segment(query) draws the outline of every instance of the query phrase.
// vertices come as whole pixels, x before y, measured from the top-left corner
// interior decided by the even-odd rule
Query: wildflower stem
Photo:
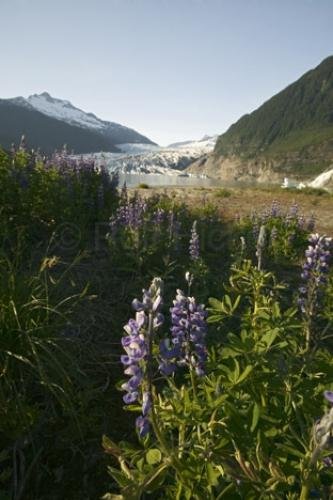
[[[169,449],[169,447],[161,431],[161,428],[157,420],[157,416],[155,407],[154,402],[155,395],[153,392],[152,397],[151,420],[152,426],[156,437],[159,443],[164,454],[170,459],[170,464],[181,477],[181,468],[182,470],[181,464],[173,451]]]
[[[190,366],[190,373],[192,388],[193,392],[194,400],[197,401],[197,393],[196,382],[194,370],[192,366]]]
[[[161,431],[161,426],[157,420],[156,407],[155,402],[156,394],[153,387],[152,378],[152,357],[153,335],[154,332],[153,323],[154,320],[153,313],[150,312],[148,322],[148,350],[147,365],[148,391],[151,395],[151,411],[150,415],[151,419],[151,423],[156,437],[160,445],[162,450],[167,457],[171,459],[171,464],[178,473],[179,471],[180,464],[174,453],[170,450],[168,445],[164,438],[163,434]]]
[[[152,356],[153,334],[153,314],[149,312],[148,323],[148,330],[147,334],[148,338],[148,344],[147,365],[147,370],[148,388],[148,392],[152,393]],[[152,401],[152,410],[154,407],[154,401]]]
[[[306,481],[306,483],[302,485],[301,493],[300,496],[300,500],[308,500],[309,496],[310,489],[308,481]]]
[[[305,352],[308,352],[310,348],[311,338],[311,330],[309,322],[307,322],[305,329],[305,337],[306,335],[305,342]]]

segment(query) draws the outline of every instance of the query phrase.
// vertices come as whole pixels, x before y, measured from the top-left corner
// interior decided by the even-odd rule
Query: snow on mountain
[[[106,126],[105,122],[101,120],[91,113],[87,113],[75,107],[68,101],[51,97],[46,91],[41,94],[34,94],[28,97],[26,100],[31,106],[40,112],[51,117],[73,124],[75,124],[87,128],[91,128],[101,130],[107,127]]]
[[[204,136],[201,140],[193,141],[187,141],[170,144],[167,149],[197,149],[203,152],[203,154],[210,152],[214,149],[218,136],[219,135],[215,135],[213,136]]]

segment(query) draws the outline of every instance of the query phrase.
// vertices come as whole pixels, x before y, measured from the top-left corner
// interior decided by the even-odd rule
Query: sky
[[[48,91],[53,96],[71,101],[74,105],[103,119],[120,123],[133,128],[161,145],[183,140],[198,139],[205,135],[220,134],[245,113],[250,112],[333,53],[333,0],[0,0],[0,99]]]

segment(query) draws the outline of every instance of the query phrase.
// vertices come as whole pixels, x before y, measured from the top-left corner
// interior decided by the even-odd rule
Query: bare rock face
[[[203,174],[229,182],[239,181],[253,183],[280,183],[284,177],[289,177],[297,181],[306,182],[310,181],[317,175],[326,171],[333,162],[333,141],[326,141],[318,145],[311,145],[297,151],[288,151],[282,155],[270,157],[259,155],[249,158],[242,155],[231,154],[218,156],[215,152],[205,155],[194,162],[185,170],[197,174]]]
[[[256,182],[261,183],[276,183],[281,182],[281,174],[272,170],[273,164],[269,161],[260,161],[255,159],[244,162],[241,158],[236,156],[224,157],[219,157],[217,158],[213,154],[202,157],[190,165],[187,169],[188,172],[198,174],[204,174],[210,177],[217,178],[229,182],[234,182],[239,181],[252,183]]]

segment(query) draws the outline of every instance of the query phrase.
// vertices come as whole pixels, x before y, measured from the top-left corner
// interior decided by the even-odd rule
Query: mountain
[[[33,108],[21,105],[8,99],[0,101],[0,146],[8,150],[13,142],[18,144],[23,133],[27,138],[28,146],[35,149],[39,148],[45,153],[51,153],[57,149],[62,149],[63,145],[67,144],[69,150],[73,150],[78,153],[86,153],[94,151],[118,151],[113,142],[106,137],[94,130],[87,129],[52,118],[41,113]]]
[[[39,147],[42,151],[49,153],[67,144],[69,150],[73,150],[77,153],[90,153],[100,151],[114,152],[119,151],[116,144],[132,143],[154,144],[148,138],[129,128],[119,124],[102,120],[93,114],[85,112],[74,106],[68,101],[51,97],[49,93],[33,94],[27,98],[19,97],[11,99],[0,99],[0,145],[6,148],[10,147],[11,143],[19,141],[22,134],[26,135],[29,146],[35,148]]]
[[[207,156],[191,167],[193,171],[203,170],[213,176],[229,179],[279,180],[285,175],[301,178],[311,177],[324,171],[333,161],[333,56],[326,58],[319,66],[305,74],[298,80],[274,96],[253,112],[242,117],[218,138],[213,154]]]

